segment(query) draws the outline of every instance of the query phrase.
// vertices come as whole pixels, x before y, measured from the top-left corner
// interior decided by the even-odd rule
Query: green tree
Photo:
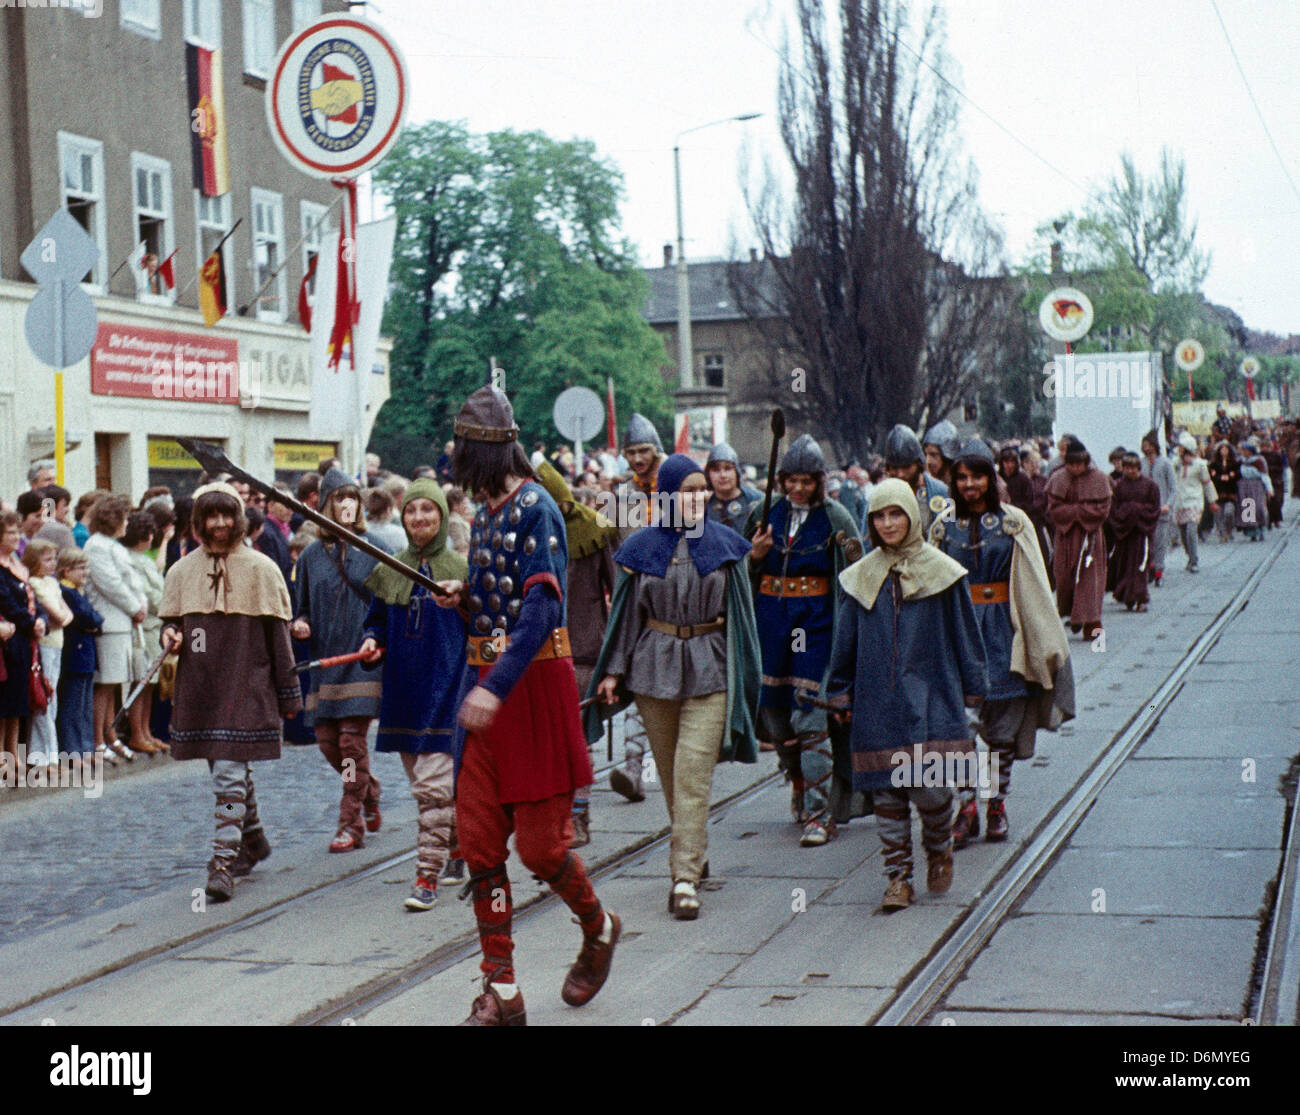
[[[385,330],[393,336],[392,396],[379,414],[370,447],[400,471],[429,460],[429,447],[450,437],[454,416],[466,395],[487,380],[490,358],[503,367],[524,440],[557,440],[550,416],[553,400],[565,387],[581,383],[603,391],[607,374],[614,376],[620,411],[637,408],[665,426],[672,409],[660,369],[667,361],[662,343],[640,315],[646,292],[632,248],[619,232],[620,173],[586,141],[557,141],[542,134],[506,131],[474,136],[461,124],[431,122],[408,129],[376,175],[377,186],[391,199],[399,222]]]

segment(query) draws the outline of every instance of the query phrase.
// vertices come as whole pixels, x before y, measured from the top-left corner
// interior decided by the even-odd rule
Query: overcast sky
[[[1235,309],[1251,327],[1300,333],[1300,271],[1294,261],[1300,197],[1286,174],[1300,182],[1300,7],[1292,0],[1219,0],[1219,8],[1283,162],[1274,154],[1236,66],[1210,0],[1081,0],[1058,6],[1035,0],[948,0],[950,77],[979,108],[964,102],[960,127],[966,148],[979,169],[983,204],[1006,229],[1011,262],[1020,262],[1037,224],[1087,201],[1084,191],[1114,172],[1122,149],[1132,150],[1142,168],[1155,169],[1162,144],[1186,157],[1191,214],[1199,221],[1198,242],[1213,254],[1206,295]],[[775,120],[777,58],[773,18],[793,7],[790,0],[381,0],[377,19],[396,33],[413,74],[412,120],[465,120],[472,130],[538,129],[558,138],[586,137],[625,174],[624,229],[648,267],[662,262],[662,245],[675,239],[671,151],[679,131],[739,113],[763,112],[762,120],[720,125],[682,138],[684,211],[688,258],[715,256],[751,244],[739,182],[741,153],[781,155]]]

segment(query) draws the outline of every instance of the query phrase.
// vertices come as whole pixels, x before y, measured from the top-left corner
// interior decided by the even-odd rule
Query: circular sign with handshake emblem
[[[405,62],[394,40],[375,24],[343,16],[321,18],[284,42],[274,62],[266,94],[267,124],[277,145],[288,160],[305,173],[318,178],[354,177],[379,163],[397,139],[409,103],[409,82]]]

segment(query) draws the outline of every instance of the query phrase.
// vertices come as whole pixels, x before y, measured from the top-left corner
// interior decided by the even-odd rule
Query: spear
[[[114,719],[110,730],[115,735],[131,707],[148,686],[161,667],[169,652],[167,649],[163,649],[151,663],[148,670],[143,679],[139,681],[128,696]]]
[[[775,481],[778,457],[779,443],[785,432],[785,422],[783,412],[779,407],[772,411],[771,426],[773,438],[769,459],[768,471],[762,518],[759,529],[759,533],[768,528],[773,490]]]
[[[359,651],[298,663],[293,668],[294,673],[301,673],[314,669],[326,668],[366,660],[368,652]]]
[[[447,597],[451,594],[430,577],[406,565],[390,554],[280,490],[248,473],[231,462],[219,447],[193,438],[177,438],[178,443],[198,461],[209,475],[225,473],[264,494],[268,499],[285,505],[306,519],[339,535],[348,543],[438,596]]]

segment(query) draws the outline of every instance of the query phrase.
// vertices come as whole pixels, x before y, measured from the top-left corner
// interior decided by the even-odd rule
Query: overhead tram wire
[[[1209,0],[1223,32],[1224,37],[1243,84],[1265,134],[1281,168],[1293,192],[1300,202],[1300,191],[1267,124],[1260,105],[1254,93],[1247,75],[1236,50],[1216,0]]]

